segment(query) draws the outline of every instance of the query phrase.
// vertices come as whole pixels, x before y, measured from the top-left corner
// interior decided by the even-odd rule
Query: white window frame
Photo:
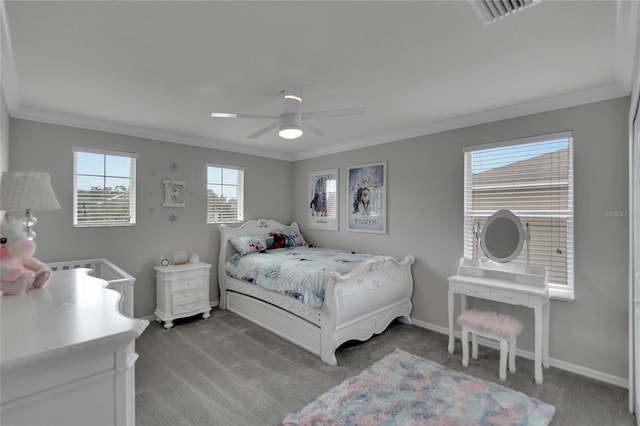
[[[136,174],[136,166],[138,155],[135,153],[73,146],[73,163],[74,167],[73,172],[73,227],[84,228],[107,227],[122,227],[135,226],[137,221],[136,206],[136,187],[137,183]],[[86,153],[103,155],[108,156],[125,157],[131,159],[128,177],[130,181],[129,192],[129,209],[130,217],[129,222],[110,222],[106,221],[94,223],[88,223],[78,222],[78,172],[77,153]],[[107,176],[106,171],[102,174],[93,175],[105,179],[112,177],[120,178],[124,176]]]
[[[520,145],[562,139],[568,139],[568,209],[560,211],[531,211],[511,209],[517,216],[530,216],[563,217],[567,219],[566,240],[567,259],[566,264],[567,284],[549,283],[549,293],[551,297],[559,299],[573,300],[575,296],[574,291],[574,224],[575,214],[573,198],[574,194],[573,163],[573,135],[571,131],[562,132],[518,139],[470,146],[464,147],[464,233],[464,257],[472,257],[473,246],[471,242],[473,238],[473,225],[468,217],[481,216],[490,216],[496,210],[472,210],[470,191],[472,187],[471,174],[471,153],[482,150]],[[536,229],[532,229],[533,234]]]
[[[237,166],[212,163],[207,163],[206,174],[206,186],[205,190],[206,202],[206,224],[237,223],[244,221],[244,172],[245,168],[241,166]],[[209,185],[213,185],[213,183],[209,182],[209,169],[212,167],[231,170],[239,171],[238,180],[234,183],[221,181],[220,185],[225,186],[233,186],[237,187],[237,194],[238,192],[236,218],[233,220],[220,220],[210,219],[210,208],[208,195]]]

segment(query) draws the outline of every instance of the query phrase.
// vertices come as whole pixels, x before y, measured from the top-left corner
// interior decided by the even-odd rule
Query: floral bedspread
[[[225,266],[225,270],[232,277],[253,283],[266,289],[290,296],[314,308],[319,308],[324,300],[325,286],[329,273],[334,271],[344,274],[348,273],[358,264],[367,259],[373,258],[373,254],[343,251],[334,249],[311,247],[295,247],[272,250],[262,253],[250,253],[243,256],[236,254],[229,259]]]

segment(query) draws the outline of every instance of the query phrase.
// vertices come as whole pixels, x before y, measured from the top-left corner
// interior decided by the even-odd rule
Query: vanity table
[[[549,339],[549,300],[547,286],[536,286],[507,280],[488,277],[479,277],[458,274],[448,278],[449,288],[448,292],[449,340],[448,349],[449,353],[454,353],[455,338],[454,329],[454,305],[455,293],[460,295],[461,312],[466,311],[466,297],[470,296],[509,304],[525,306],[534,309],[535,327],[535,355],[534,359],[535,373],[535,381],[539,384],[543,382],[542,366],[549,367],[548,343]]]
[[[448,278],[448,317],[449,335],[448,352],[454,353],[455,344],[454,323],[454,310],[455,293],[460,295],[460,311],[465,312],[468,296],[504,303],[528,307],[534,310],[535,336],[534,373],[536,383],[541,384],[543,380],[542,367],[549,367],[549,303],[547,273],[545,266],[529,265],[529,227],[523,227],[518,218],[510,211],[500,210],[488,218],[481,234],[475,230],[476,244],[480,244],[489,261],[483,261],[476,259],[461,258],[457,274]],[[519,256],[526,243],[526,265],[509,263]]]
[[[0,371],[2,378],[0,415],[4,425],[135,425],[135,387],[134,364],[138,356],[134,351],[134,341],[150,323],[145,320],[128,318],[118,313],[119,293],[106,288],[108,282],[88,275],[89,269],[80,268],[54,272],[48,284],[43,288],[29,291],[21,295],[7,295],[0,297],[1,343]]]

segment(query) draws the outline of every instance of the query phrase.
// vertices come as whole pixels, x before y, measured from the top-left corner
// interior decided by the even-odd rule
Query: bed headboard
[[[299,227],[297,222],[292,222],[291,225],[285,225],[277,221],[269,219],[259,219],[257,220],[250,220],[237,227],[233,227],[223,224],[219,225],[220,235],[220,247],[218,267],[218,280],[220,291],[220,307],[226,310],[226,302],[224,294],[224,288],[226,281],[226,275],[224,266],[229,258],[237,252],[229,242],[230,239],[238,236],[251,235],[263,235],[283,228],[287,226],[294,227],[299,233]]]

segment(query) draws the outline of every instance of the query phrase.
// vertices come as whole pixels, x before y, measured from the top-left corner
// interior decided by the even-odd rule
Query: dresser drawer
[[[486,287],[478,286],[464,284],[458,283],[460,284],[456,284],[456,288],[457,288],[459,292],[463,293],[469,296],[476,297],[486,298],[490,297],[491,292],[490,288]]]
[[[178,305],[192,302],[205,300],[205,292],[203,287],[202,287],[191,290],[186,290],[174,292],[172,294],[172,306],[174,307]]]
[[[507,290],[497,289],[491,289],[491,298],[494,300],[512,304],[527,305],[529,302],[529,298],[527,294],[520,293]]]
[[[170,287],[173,292],[177,291],[186,290],[190,290],[204,287],[209,282],[205,282],[205,277],[199,277],[197,278],[192,278],[176,281],[170,281],[166,282],[172,287]]]
[[[200,310],[206,306],[205,300],[200,300],[194,302],[183,304],[173,306],[172,313],[174,315],[178,315],[191,312],[191,311],[195,311]]]

